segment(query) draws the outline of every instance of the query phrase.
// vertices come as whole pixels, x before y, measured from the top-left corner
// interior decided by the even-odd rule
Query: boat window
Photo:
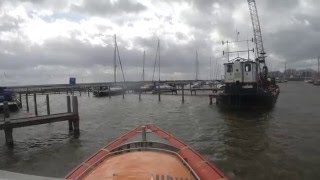
[[[246,72],[250,72],[251,70],[251,64],[245,64],[245,70]]]
[[[231,65],[227,65],[227,71],[228,73],[233,72],[233,66]]]

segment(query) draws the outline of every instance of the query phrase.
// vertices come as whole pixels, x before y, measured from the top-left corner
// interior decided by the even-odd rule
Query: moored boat
[[[120,87],[114,86],[116,87],[99,87],[99,89],[96,89],[93,91],[93,95],[97,97],[110,96],[120,95],[126,92],[125,91],[122,87]]]
[[[66,179],[134,179],[141,180],[146,179],[150,180],[171,179],[198,180],[197,179],[207,180],[224,179],[225,177],[222,172],[209,162],[206,160],[197,152],[177,138],[154,125],[148,125],[144,126],[140,126],[125,134],[101,149],[70,172],[65,178]]]
[[[10,111],[16,111],[20,109],[22,105],[21,106],[21,102],[17,98],[14,92],[10,90],[9,90],[5,87],[0,87],[0,112],[3,111],[4,101],[8,102],[8,106]]]
[[[159,93],[159,91],[162,93],[166,92],[170,92],[175,93],[177,94],[177,90],[176,87],[172,86],[168,84],[159,84],[161,85],[156,85],[153,90],[152,93],[154,94]]]

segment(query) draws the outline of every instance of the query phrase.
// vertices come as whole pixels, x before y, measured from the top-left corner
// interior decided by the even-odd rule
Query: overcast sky
[[[199,79],[210,79],[210,68],[213,77],[223,74],[222,65],[226,60],[221,54],[225,47],[221,45],[221,40],[236,40],[236,31],[240,32],[239,39],[252,38],[252,26],[249,15],[247,0],[164,0],[160,1],[148,0],[28,0],[0,0],[0,85],[46,84],[57,83],[68,83],[69,77],[76,77],[78,82],[113,81],[113,35],[117,34],[119,50],[126,78],[131,81],[141,80],[143,51],[146,50],[146,79],[151,80],[157,45],[157,39],[160,39],[161,63],[161,80],[184,79],[195,79],[195,56],[197,50],[199,55],[200,69]],[[320,0],[256,0],[260,17],[265,49],[268,56],[267,63],[270,70],[283,70],[285,61],[288,68],[311,68],[316,69],[317,65],[316,57],[320,54]],[[246,45],[232,45],[233,50],[246,48]],[[122,76],[118,73],[118,81],[122,80]],[[210,65],[210,56],[212,56],[212,69]],[[254,48],[252,43],[249,48]]]

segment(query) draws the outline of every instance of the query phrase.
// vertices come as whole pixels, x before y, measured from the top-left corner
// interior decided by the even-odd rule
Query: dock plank
[[[62,113],[58,114],[49,115],[33,117],[28,117],[16,119],[10,119],[10,121],[8,122],[0,122],[0,130],[2,130],[6,128],[16,128],[28,126],[44,124],[55,122],[70,120],[78,119],[79,118],[78,114],[70,113]]]

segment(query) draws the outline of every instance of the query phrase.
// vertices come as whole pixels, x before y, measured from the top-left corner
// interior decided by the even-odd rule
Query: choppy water
[[[101,147],[121,134],[141,124],[155,124],[172,133],[189,144],[215,164],[229,176],[235,179],[320,179],[320,135],[320,88],[303,82],[291,82],[281,85],[281,93],[274,109],[269,111],[241,112],[228,112],[220,111],[215,105],[209,106],[208,96],[189,96],[185,98],[186,102],[182,105],[180,96],[162,96],[162,101],[158,103],[156,95],[143,95],[140,103],[137,95],[132,94],[126,95],[124,101],[121,96],[109,98],[98,98],[82,95],[79,99],[81,135],[79,139],[75,139],[68,132],[67,122],[62,122],[37,126],[15,129],[13,134],[15,145],[13,149],[6,148],[4,134],[0,131],[0,169],[23,173],[54,177],[62,177],[89,155],[95,152]],[[65,95],[51,95],[51,112],[56,113],[66,111],[66,102]],[[38,96],[39,113],[45,114],[45,97]],[[18,117],[33,114],[22,111],[11,116]]]

